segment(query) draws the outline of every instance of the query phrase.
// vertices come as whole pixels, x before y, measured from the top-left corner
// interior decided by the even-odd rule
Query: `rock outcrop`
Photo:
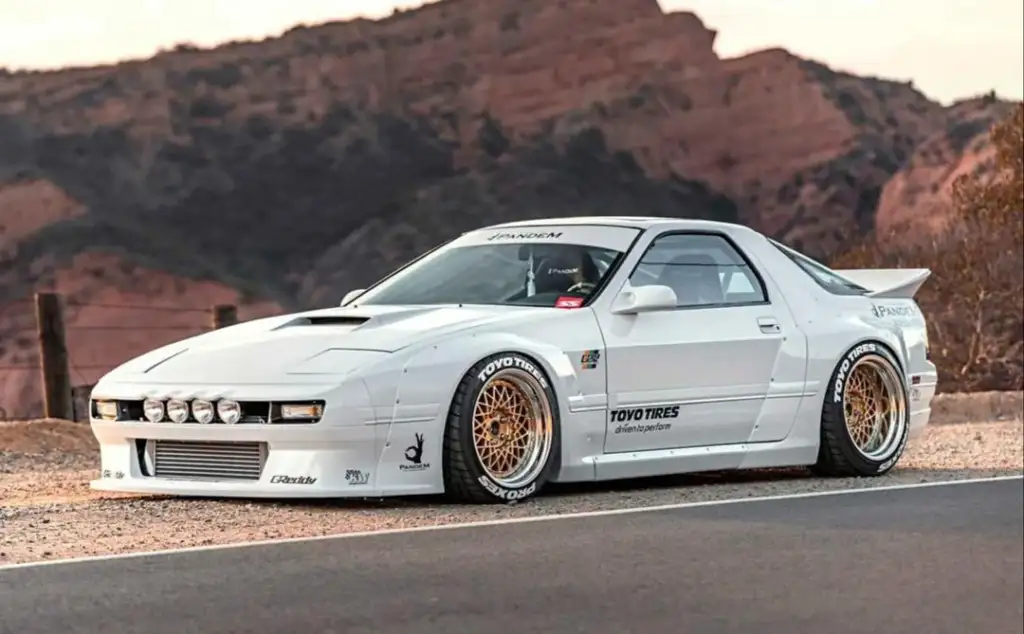
[[[962,101],[949,108],[947,125],[918,144],[910,158],[886,184],[875,213],[875,224],[880,237],[895,233],[904,236],[902,229],[907,227],[925,237],[945,226],[950,217],[953,186],[957,179],[971,173],[985,178],[994,174],[995,150],[988,137],[988,131],[1010,113],[1009,106],[990,97]]]

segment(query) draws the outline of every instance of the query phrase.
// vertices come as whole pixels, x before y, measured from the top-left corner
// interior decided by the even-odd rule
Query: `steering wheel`
[[[581,292],[587,294],[591,293],[596,287],[596,284],[588,282],[579,282],[567,289],[566,293]]]

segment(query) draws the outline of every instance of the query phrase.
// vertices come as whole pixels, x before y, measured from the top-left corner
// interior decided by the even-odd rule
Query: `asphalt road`
[[[585,633],[902,634],[1012,634],[1024,631],[1024,483],[1009,481],[704,507],[634,514],[355,538],[0,570],[0,631],[4,634],[164,634],[421,633],[426,634]]]

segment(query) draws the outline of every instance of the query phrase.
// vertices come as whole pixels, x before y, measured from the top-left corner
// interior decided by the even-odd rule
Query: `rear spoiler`
[[[916,293],[931,274],[930,269],[849,269],[847,270],[836,270],[835,273],[868,290],[868,296],[878,298],[899,298],[912,299]]]

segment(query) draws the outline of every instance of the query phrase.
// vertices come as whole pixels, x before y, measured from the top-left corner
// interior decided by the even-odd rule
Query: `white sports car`
[[[930,274],[928,270],[860,270],[834,271],[744,226],[706,221],[631,217],[593,217],[507,223],[469,232],[425,254],[368,288],[349,292],[339,307],[249,321],[168,345],[131,360],[100,379],[91,396],[91,426],[101,448],[101,476],[91,486],[101,490],[214,497],[366,497],[446,493],[459,501],[492,502],[526,499],[551,482],[611,480],[687,472],[805,465],[821,476],[877,476],[894,468],[908,442],[927,425],[938,375],[929,359],[925,320],[912,297]]]

